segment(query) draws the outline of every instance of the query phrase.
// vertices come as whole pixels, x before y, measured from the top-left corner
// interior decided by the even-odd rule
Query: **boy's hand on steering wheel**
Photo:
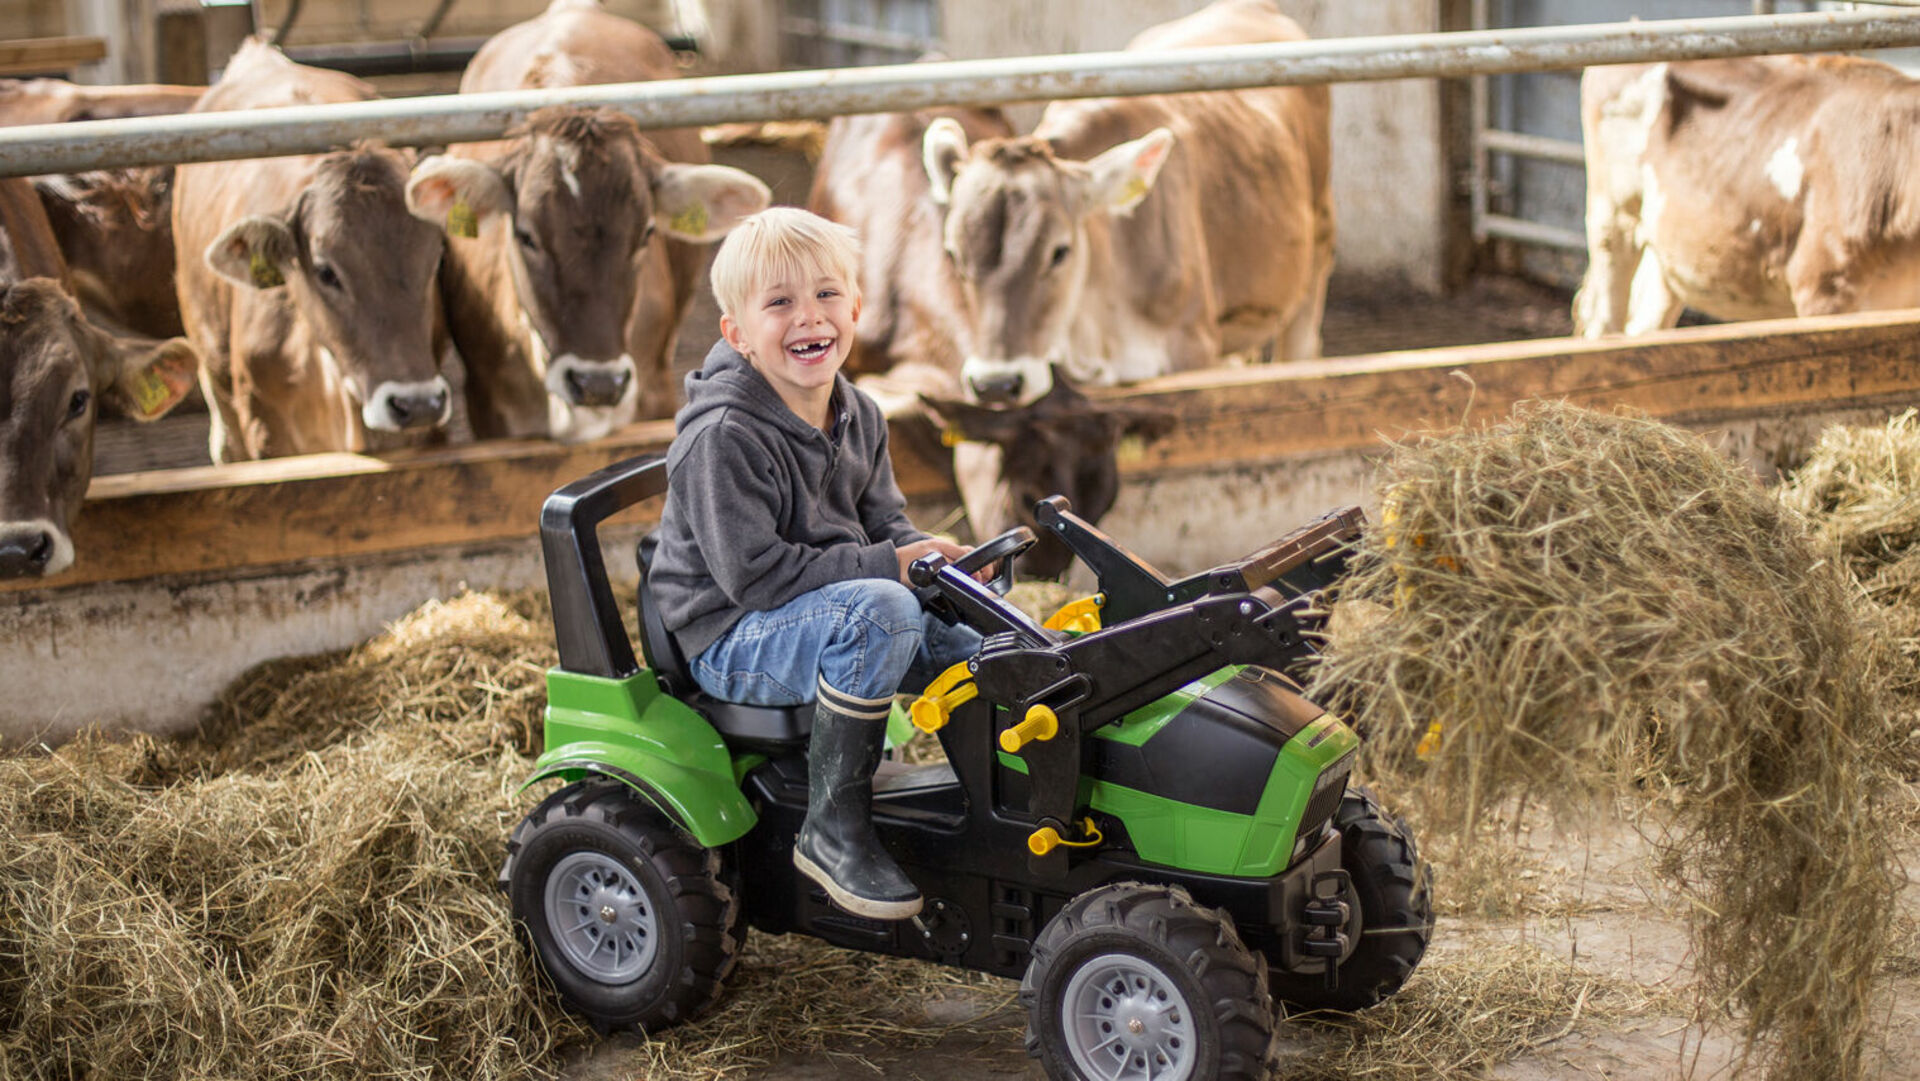
[[[909,583],[908,568],[912,562],[930,553],[938,552],[950,562],[958,560],[974,549],[937,537],[918,541],[896,548],[900,582]],[[983,583],[991,579],[992,567],[982,569],[974,575],[975,579]]]

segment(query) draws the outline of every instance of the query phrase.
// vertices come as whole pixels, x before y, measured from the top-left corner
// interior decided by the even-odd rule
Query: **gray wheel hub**
[[[624,984],[640,978],[654,963],[659,938],[656,917],[637,878],[615,858],[596,850],[571,853],[556,863],[546,879],[545,908],[549,932],[570,963],[583,974],[605,984]]]
[[[1109,1081],[1185,1081],[1194,1075],[1197,1047],[1192,1008],[1171,978],[1147,959],[1124,953],[1108,953],[1090,959],[1079,967],[1067,984],[1061,1005],[1065,1042],[1078,1070],[1086,1077]]]

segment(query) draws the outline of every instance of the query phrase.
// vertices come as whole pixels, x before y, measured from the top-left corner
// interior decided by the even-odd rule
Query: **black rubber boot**
[[[916,887],[879,843],[871,821],[872,777],[879,763],[886,720],[852,716],[829,707],[823,698],[816,708],[809,748],[809,809],[794,849],[793,861],[800,871],[826,890],[833,903],[850,913],[876,919],[907,919],[920,911],[923,901]]]

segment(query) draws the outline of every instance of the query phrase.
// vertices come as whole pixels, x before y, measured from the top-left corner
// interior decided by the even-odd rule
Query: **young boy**
[[[877,919],[908,919],[922,907],[918,890],[881,847],[870,820],[872,775],[878,764],[892,697],[899,689],[917,690],[979,647],[978,633],[925,616],[904,578],[910,562],[933,551],[956,559],[969,549],[925,535],[910,524],[889,460],[886,422],[877,405],[838,373],[851,349],[860,308],[858,241],[851,230],[799,209],[776,206],[746,219],[722,243],[711,270],[723,338],[689,378],[668,460],[670,486],[650,575],[651,593],[705,692],[723,700],[760,705],[797,705],[816,700],[809,752],[809,809],[794,850],[794,863],[846,911]]]

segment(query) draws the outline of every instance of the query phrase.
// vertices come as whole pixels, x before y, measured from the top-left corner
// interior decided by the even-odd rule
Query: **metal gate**
[[[1471,80],[1470,123],[1473,136],[1470,175],[1473,238],[1477,243],[1509,242],[1501,261],[1531,276],[1568,287],[1577,284],[1586,264],[1584,221],[1585,188],[1579,103],[1579,70],[1479,76]],[[1471,0],[1472,28],[1499,29],[1624,21],[1631,18],[1684,19],[1877,7],[1882,5],[1793,0]],[[1913,49],[1870,54],[1906,68],[1916,58]],[[1914,6],[1910,1],[1886,8]]]
[[[938,0],[787,0],[781,25],[783,38],[782,57],[784,65],[791,68],[838,68],[909,62],[940,48]]]

